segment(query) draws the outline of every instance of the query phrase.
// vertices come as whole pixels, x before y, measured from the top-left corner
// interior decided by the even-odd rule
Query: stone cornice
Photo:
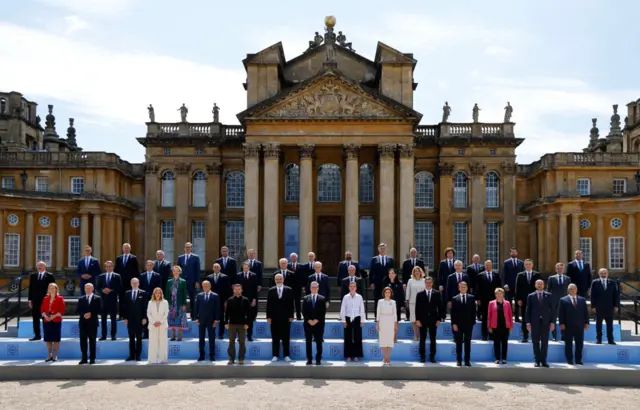
[[[86,192],[79,194],[31,191],[0,189],[0,195],[4,198],[9,198],[30,199],[39,200],[43,199],[50,200],[57,200],[71,202],[79,202],[96,201],[120,204],[132,209],[143,209],[143,205],[134,202],[122,197],[109,195],[98,193]],[[85,212],[78,212],[81,214],[89,213],[89,211]]]

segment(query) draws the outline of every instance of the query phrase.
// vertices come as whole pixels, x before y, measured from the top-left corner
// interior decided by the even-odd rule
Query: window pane
[[[81,247],[80,236],[75,235],[68,237],[68,261],[67,266],[72,267],[76,267],[78,262],[81,258]]]
[[[225,244],[229,249],[229,253],[231,257],[237,258],[244,246],[244,221],[227,221],[225,228]]]
[[[173,263],[174,261],[174,225],[173,221],[161,221],[161,248],[165,254],[165,259]]]
[[[193,196],[192,201],[193,207],[206,207],[206,177],[203,171],[199,171],[194,174],[193,179]]]
[[[47,264],[47,268],[52,266],[52,236],[48,235],[36,235],[36,258],[35,263],[43,261]]]
[[[489,172],[485,178],[486,192],[486,208],[499,208],[499,182],[497,174],[493,172]]]
[[[244,208],[245,184],[245,178],[243,173],[238,171],[228,173],[226,180],[226,206],[229,208]]]
[[[80,194],[84,192],[84,178],[82,177],[75,177],[71,179],[71,183],[72,193],[75,194]]]
[[[192,240],[191,240],[193,247],[192,251],[199,257],[201,269],[204,270],[206,269],[205,261],[206,241],[205,225],[205,221],[192,221]]]
[[[491,222],[486,224],[486,256],[488,260],[491,260],[496,267],[498,266],[499,256],[499,224]]]
[[[461,172],[457,172],[454,177],[454,208],[467,208],[467,178],[465,174]]]
[[[464,265],[467,265],[467,242],[468,244],[467,223],[465,222],[454,222],[454,248],[456,252],[455,259],[462,261]]]
[[[590,195],[590,180],[588,179],[579,179],[576,181],[577,187],[577,191],[579,195]]]
[[[435,194],[433,175],[424,171],[416,174],[415,177],[415,192],[414,196],[415,204],[415,208],[434,208]]]
[[[39,177],[35,179],[36,183],[36,191],[41,192],[47,192],[48,190],[48,179],[43,177]]]
[[[338,166],[334,164],[325,164],[320,167],[318,173],[318,202],[341,202],[341,172]]]
[[[289,258],[290,253],[294,253],[298,254],[299,250],[299,218],[295,216],[287,216],[284,220],[284,257]]]
[[[20,264],[20,235],[16,233],[6,233],[4,239],[4,266],[9,267],[18,267]]]
[[[623,237],[609,237],[609,269],[625,269],[625,246]]]
[[[167,170],[162,176],[162,196],[161,203],[162,207],[175,207],[175,178],[173,172]]]
[[[415,225],[414,235],[415,239],[415,246],[418,251],[419,256],[428,267],[430,271],[434,271],[434,226],[432,222],[418,221]]]
[[[592,238],[588,237],[583,237],[585,238],[580,238],[580,250],[582,251],[583,255],[584,262],[587,263],[591,264],[592,262]]]
[[[359,180],[359,202],[364,203],[370,203],[374,202],[374,173],[373,168],[370,164],[365,164],[360,167]]]
[[[5,189],[15,189],[15,179],[12,177],[2,177],[2,188]]]
[[[361,269],[369,269],[371,260],[374,256],[375,248],[376,247],[374,233],[374,219],[371,217],[361,217],[359,220],[359,261]]]
[[[298,164],[288,164],[285,170],[285,202],[299,202],[300,190],[300,170]]]

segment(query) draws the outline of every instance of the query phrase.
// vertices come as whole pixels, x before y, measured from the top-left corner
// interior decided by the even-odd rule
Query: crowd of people
[[[457,366],[471,366],[471,343],[473,328],[480,320],[483,340],[493,340],[496,364],[507,364],[508,340],[516,322],[522,322],[524,344],[531,335],[535,366],[547,367],[547,352],[550,330],[554,340],[564,340],[567,363],[581,365],[584,333],[588,329],[590,313],[585,298],[591,297],[591,311],[595,314],[597,343],[602,343],[602,321],[606,323],[607,342],[614,345],[613,316],[620,304],[616,282],[608,278],[608,269],[598,269],[598,278],[592,279],[591,269],[578,250],[566,273],[564,263],[555,264],[556,272],[545,282],[530,259],[519,260],[516,248],[512,249],[500,272],[494,271],[492,261],[481,262],[476,254],[468,267],[455,258],[455,249],[447,248],[436,275],[431,276],[428,268],[412,248],[399,273],[383,242],[369,265],[368,280],[374,296],[374,314],[384,366],[390,364],[391,351],[397,342],[398,325],[404,312],[414,331],[414,340],[419,341],[420,362],[427,362],[426,340],[429,335],[429,362],[436,363],[437,329],[449,314],[455,342]],[[192,243],[186,243],[184,253],[175,265],[164,259],[164,252],[158,250],[155,261],[148,260],[142,273],[129,244],[123,244],[123,253],[115,261],[105,261],[103,273],[90,247],[84,247],[84,257],[78,263],[78,275],[84,295],[77,302],[81,359],[80,364],[95,363],[99,327],[102,340],[116,340],[118,317],[128,329],[129,349],[128,361],[141,361],[143,339],[148,339],[148,363],[168,362],[168,341],[181,341],[190,319],[198,327],[199,361],[215,361],[215,342],[228,332],[228,364],[245,364],[246,340],[253,341],[253,326],[258,310],[258,298],[262,285],[263,266],[251,248],[240,269],[225,246],[206,279],[201,278],[199,257],[192,253]],[[279,269],[274,272],[266,299],[266,318],[271,330],[273,361],[290,361],[291,322],[303,319],[307,364],[321,364],[325,321],[331,298],[330,278],[323,271],[323,266],[310,251],[307,262],[300,263],[295,253],[279,260]],[[33,315],[34,340],[41,340],[40,319],[48,352],[47,362],[57,361],[61,337],[61,326],[66,307],[53,275],[42,260],[30,278],[28,299]],[[363,358],[362,328],[367,319],[363,296],[366,280],[349,251],[339,264],[337,280],[341,301],[339,319],[344,325],[344,356],[346,361],[358,361]],[[316,356],[312,358],[312,343],[316,345]]]

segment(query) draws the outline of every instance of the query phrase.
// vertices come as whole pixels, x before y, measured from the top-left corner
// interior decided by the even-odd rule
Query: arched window
[[[370,203],[374,202],[374,174],[373,167],[369,164],[364,164],[360,166],[359,177],[359,203]]]
[[[165,171],[162,175],[162,194],[161,203],[162,207],[175,207],[175,174],[171,171]]]
[[[192,178],[192,207],[206,207],[206,177],[205,173],[201,171],[197,171]]]
[[[226,208],[244,208],[245,182],[245,177],[243,173],[239,171],[234,171],[227,174],[226,179]]]
[[[467,208],[467,177],[465,173],[461,172],[457,172],[454,176],[454,198],[453,204],[454,208]]]
[[[494,172],[490,172],[485,176],[486,196],[486,208],[499,208],[499,180],[498,175]]]
[[[434,208],[435,204],[435,196],[434,179],[433,175],[425,171],[415,174],[415,192],[414,194],[415,208]]]
[[[323,164],[318,171],[318,202],[341,202],[341,171],[337,164]]]
[[[285,202],[299,202],[300,194],[300,167],[296,164],[288,164],[285,168]]]

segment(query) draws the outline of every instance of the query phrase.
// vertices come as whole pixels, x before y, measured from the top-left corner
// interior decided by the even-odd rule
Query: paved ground
[[[459,410],[468,408],[507,409],[540,409],[550,404],[556,409],[601,409],[605,407],[618,410],[638,409],[640,390],[573,386],[496,383],[441,383],[437,382],[292,380],[164,381],[147,380],[143,381],[122,381],[14,382],[0,383],[0,408],[4,410],[22,409],[89,409],[177,409],[220,408],[225,410],[240,409],[277,409],[286,408],[299,410],[312,409],[423,409],[428,407]]]

